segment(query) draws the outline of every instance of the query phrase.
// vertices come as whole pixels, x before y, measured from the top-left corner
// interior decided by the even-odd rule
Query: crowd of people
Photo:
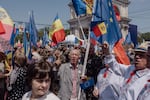
[[[0,100],[148,100],[150,97],[150,48],[147,43],[142,44],[137,48],[133,50],[134,57],[130,57],[130,55],[128,55],[132,60],[131,65],[126,65],[118,63],[116,59],[114,54],[109,51],[109,45],[106,43],[101,46],[101,50],[97,51],[91,43],[89,53],[87,61],[85,75],[82,75],[86,49],[87,48],[75,45],[69,46],[64,44],[59,46],[55,48],[48,46],[43,47],[39,47],[33,46],[31,50],[32,57],[30,60],[25,54],[23,48],[14,48],[14,50],[8,53],[0,52]],[[90,78],[94,78],[94,85],[90,86],[85,89],[81,89],[80,85],[85,82]]]

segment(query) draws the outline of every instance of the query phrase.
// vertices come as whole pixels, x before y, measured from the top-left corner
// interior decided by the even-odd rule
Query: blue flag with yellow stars
[[[104,22],[106,26],[107,31],[106,34],[104,34],[96,39],[98,40],[97,41],[101,43],[104,43],[102,42],[106,41],[110,44],[109,45],[113,47],[117,41],[119,41],[122,37],[121,30],[120,30],[118,22],[115,15],[112,3],[112,0],[96,0],[94,4],[93,15],[93,22],[100,21]]]

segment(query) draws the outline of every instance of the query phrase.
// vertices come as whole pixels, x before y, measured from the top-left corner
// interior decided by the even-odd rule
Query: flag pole
[[[89,28],[88,40],[86,41],[86,47],[88,48],[86,49],[85,58],[84,58],[83,70],[82,70],[82,73],[81,76],[84,76],[85,75],[85,69],[86,69],[87,61],[88,60],[89,50],[90,49],[90,27]],[[81,87],[79,89],[78,97],[77,100],[80,100],[80,96],[81,96]],[[92,7],[91,6],[89,6],[89,4],[84,0],[84,1],[88,5],[88,7],[92,9]],[[83,31],[83,29],[82,30]],[[80,22],[80,21],[79,22]],[[81,24],[80,24],[81,25]],[[89,25],[90,26],[90,25]]]
[[[90,26],[89,28],[88,41],[86,42],[87,46],[86,52],[84,60],[83,68],[81,76],[84,76],[85,74],[86,67],[87,63],[88,57],[90,46]],[[81,87],[80,86],[78,96],[78,100],[80,100],[81,91]]]
[[[81,23],[79,19],[79,15],[77,18],[81,31],[82,34],[85,41],[86,40],[87,40],[84,34],[84,33]],[[92,9],[92,6],[85,0],[83,0],[84,3],[91,9]],[[86,42],[87,42],[88,41],[86,41]]]
[[[90,26],[89,29],[88,40],[86,42],[87,47],[85,56],[84,61],[83,68],[81,76],[84,76],[85,75],[85,71],[87,63],[88,57],[90,46]],[[81,86],[79,89],[78,98],[76,99],[80,100],[81,90]],[[92,9],[92,7],[84,0],[83,0],[88,6],[88,7]]]
[[[79,26],[81,30],[82,35],[84,39],[85,42],[86,40],[86,38],[82,27],[81,23],[79,19],[79,16],[77,16],[77,21],[78,19]]]

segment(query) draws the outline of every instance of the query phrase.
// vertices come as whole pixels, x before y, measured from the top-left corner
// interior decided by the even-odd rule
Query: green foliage
[[[141,37],[145,40],[147,41],[150,40],[150,32],[148,32],[141,35]]]
[[[142,40],[149,41],[150,41],[150,32],[145,32],[147,33],[139,33],[138,42],[140,43],[144,41]]]

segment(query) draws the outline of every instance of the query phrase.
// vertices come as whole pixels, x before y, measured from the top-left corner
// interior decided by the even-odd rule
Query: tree
[[[145,32],[147,33],[139,33],[138,40],[139,43],[143,42],[143,40],[148,41],[150,41],[150,32]]]

